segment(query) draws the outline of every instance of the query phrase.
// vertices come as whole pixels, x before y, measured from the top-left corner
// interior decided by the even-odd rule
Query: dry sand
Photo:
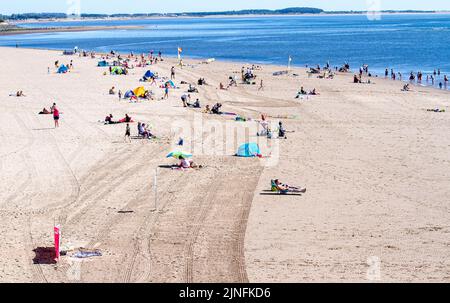
[[[180,99],[187,87],[172,91],[169,100],[131,103],[107,94],[111,85],[123,91],[140,86],[138,80],[148,68],[136,68],[127,76],[104,76],[94,59],[62,56],[61,52],[0,48],[3,65],[0,75],[0,229],[2,244],[0,250],[0,282],[211,282],[410,281],[450,281],[450,131],[449,93],[430,88],[414,87],[412,92],[400,92],[401,83],[375,78],[375,84],[352,84],[352,74],[339,74],[334,80],[309,77],[302,68],[292,71],[300,76],[271,76],[281,67],[265,66],[256,74],[264,79],[265,91],[258,91],[256,86],[241,86],[225,91],[217,90],[219,82],[227,83],[228,76],[240,71],[242,64],[218,62],[200,65],[198,60],[185,60],[191,65],[177,71],[177,85],[181,81],[194,82],[202,76],[212,85],[199,88],[202,105],[223,102],[223,110],[258,119],[261,113],[287,117],[282,119],[289,132],[286,140],[256,138],[251,129],[247,140],[260,142],[264,155],[272,154],[274,162],[233,157],[234,146],[242,141],[225,142],[232,147],[225,152],[212,156],[194,149],[195,161],[207,167],[183,173],[162,167],[158,169],[158,211],[154,211],[153,177],[158,166],[177,162],[164,158],[178,138],[170,128],[176,122],[201,120],[219,125],[234,125],[240,132],[257,124],[232,122],[233,116],[214,116],[183,108]],[[156,141],[133,140],[131,144],[123,143],[124,124],[104,126],[100,121],[111,112],[117,119],[128,113],[137,121],[149,122],[160,139]],[[52,247],[52,230],[54,222],[62,224],[63,248],[99,248],[104,256],[81,261],[64,255],[56,267],[45,253]],[[301,196],[263,195],[275,177],[289,184],[307,186],[308,192]],[[52,117],[36,114],[44,107],[49,107],[55,101],[61,112],[61,128],[53,129]],[[73,59],[75,69],[66,75],[55,74],[53,61],[68,62]],[[299,87],[316,88],[322,94],[302,100],[294,98]],[[173,59],[149,68],[167,77]],[[426,112],[427,108],[446,108],[446,113]],[[207,126],[202,136],[208,143],[211,133]],[[27,97],[8,97],[21,89]],[[213,140],[209,144],[223,146],[223,140]],[[152,87],[157,96],[162,97],[162,89]]]

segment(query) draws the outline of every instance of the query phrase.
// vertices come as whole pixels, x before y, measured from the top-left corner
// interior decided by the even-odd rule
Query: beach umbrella
[[[172,157],[178,159],[182,156],[184,158],[191,158],[192,156],[192,154],[180,151],[176,151],[169,153],[167,156],[167,158],[171,158]]]

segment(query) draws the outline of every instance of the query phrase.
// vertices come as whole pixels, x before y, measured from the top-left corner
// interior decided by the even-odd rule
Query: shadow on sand
[[[35,252],[35,256],[33,259],[33,264],[56,264],[56,261],[54,260],[55,256],[55,248],[53,247],[39,247],[33,250],[34,254]]]

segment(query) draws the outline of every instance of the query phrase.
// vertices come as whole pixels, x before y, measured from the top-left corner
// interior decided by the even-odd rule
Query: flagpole
[[[154,208],[155,206],[154,210],[157,211],[157,203],[158,195],[157,186],[157,182],[158,168],[155,169],[154,182]]]

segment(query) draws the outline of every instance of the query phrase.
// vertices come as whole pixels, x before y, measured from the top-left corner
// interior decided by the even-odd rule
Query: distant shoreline
[[[0,36],[18,35],[25,34],[45,33],[60,32],[82,32],[89,31],[108,30],[112,30],[135,29],[140,29],[144,27],[138,26],[81,26],[79,27],[71,27],[49,28],[22,28],[18,27],[10,29],[8,29],[1,31],[0,29]]]
[[[187,15],[185,16],[180,15],[174,16],[145,16],[131,17],[133,16],[125,17],[114,17],[96,18],[92,17],[74,18],[65,18],[57,19],[53,18],[49,19],[37,19],[15,20],[8,21],[10,24],[14,24],[45,23],[71,22],[96,21],[110,21],[133,20],[149,20],[172,19],[202,19],[209,18],[207,19],[230,18],[246,18],[250,17],[254,18],[277,17],[305,17],[350,16],[359,16],[367,14],[371,12],[356,12],[354,13],[327,13],[313,14],[309,13],[301,14],[244,14],[228,15],[230,14],[218,15],[192,16]],[[449,15],[450,11],[438,11],[434,12],[381,12],[378,14],[385,15]]]

